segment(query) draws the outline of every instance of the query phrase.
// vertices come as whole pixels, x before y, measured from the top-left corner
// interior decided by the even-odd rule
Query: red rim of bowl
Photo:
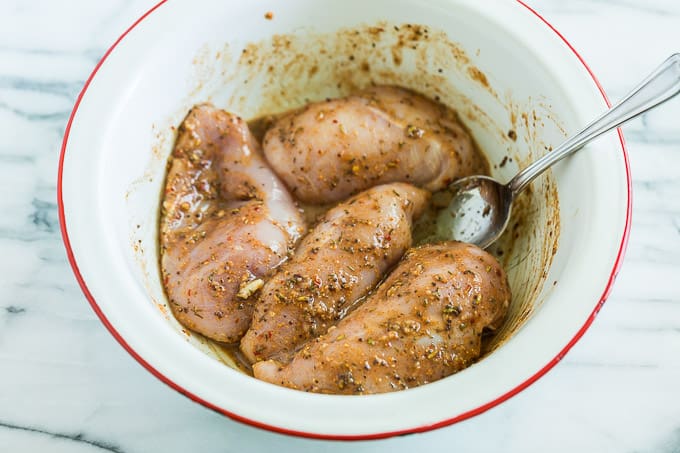
[[[65,154],[71,127],[81,101],[94,77],[109,55],[131,30],[168,0],[162,0],[138,19],[126,30],[121,35],[106,52],[91,73],[78,96],[66,126],[59,159],[57,186],[57,197],[60,228],[68,259],[78,283],[93,309],[107,329],[128,353],[153,375],[173,389],[194,401],[235,420],[252,426],[284,434],[309,438],[336,440],[365,440],[385,438],[399,435],[424,432],[453,424],[480,414],[505,401],[517,394],[532,384],[555,366],[584,334],[591,324],[609,295],[622,263],[630,232],[632,208],[632,183],[628,156],[623,135],[619,128],[618,132],[624,159],[627,181],[627,205],[625,229],[611,274],[601,297],[584,324],[564,348],[547,364],[521,384],[497,398],[474,409],[437,423],[402,430],[361,435],[343,435],[312,433],[287,429],[262,423],[258,421],[246,418],[210,403],[178,385],[147,362],[131,348],[108,320],[93,297],[80,273],[77,263],[74,257],[65,223],[65,216],[62,195],[62,179]],[[603,88],[589,67],[581,56],[560,32],[537,12],[521,0],[515,0],[526,8],[554,32],[563,41],[579,60],[591,77],[608,105],[611,105]]]

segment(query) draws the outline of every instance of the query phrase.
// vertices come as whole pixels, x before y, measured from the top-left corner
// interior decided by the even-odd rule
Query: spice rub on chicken
[[[309,104],[278,119],[264,137],[263,144],[264,153],[273,168],[299,200],[308,203],[325,203],[343,200],[349,196],[376,185],[393,182],[407,182],[431,191],[441,190],[454,180],[463,176],[486,173],[486,164],[473,145],[472,140],[456,118],[455,112],[445,106],[406,89],[390,86],[376,86],[347,97]]]
[[[180,126],[176,143],[170,159],[161,213],[160,230],[161,262],[163,282],[174,316],[186,327],[220,342],[237,342],[249,327],[257,291],[263,286],[265,278],[283,261],[305,229],[299,210],[285,187],[263,159],[260,146],[250,133],[246,124],[241,118],[203,103],[193,108]]]
[[[412,244],[411,228],[413,219],[422,214],[430,194],[409,184],[394,183],[374,187],[332,208],[301,242],[292,258],[280,267],[272,278],[266,282],[256,306],[251,327],[241,341],[241,350],[249,361],[254,362],[271,358],[286,360],[299,345],[323,333],[345,315],[357,300],[364,296],[402,256]]]
[[[446,242],[412,249],[370,297],[360,306],[322,336],[308,342],[287,365],[272,360],[256,363],[253,367],[255,377],[279,385],[310,392],[346,394],[364,394],[388,392],[419,386],[448,376],[468,366],[479,357],[483,332],[499,328],[506,314],[511,296],[506,276],[499,264],[491,255],[475,246],[456,242]]]

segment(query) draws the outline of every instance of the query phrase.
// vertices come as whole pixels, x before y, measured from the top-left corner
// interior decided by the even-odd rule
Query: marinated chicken
[[[256,363],[253,368],[255,377],[273,383],[295,389],[320,393],[365,394],[388,392],[419,386],[448,376],[468,366],[479,357],[483,333],[500,327],[506,314],[511,297],[506,275],[494,257],[475,246],[462,243],[447,242],[412,249],[398,266],[365,302],[322,336],[308,342],[287,365],[272,360]]]
[[[242,118],[206,104],[194,106],[180,126],[169,164],[161,210],[160,253],[163,282],[174,317],[185,327],[219,342],[230,344],[241,363],[250,362],[254,377],[282,386],[309,392],[337,394],[368,394],[389,392],[423,385],[458,372],[480,358],[483,337],[502,326],[512,297],[505,272],[493,256],[473,245],[448,241],[412,248],[414,222],[437,211],[430,196],[462,176],[488,173],[488,166],[452,109],[410,90],[392,86],[374,86],[342,98],[313,103],[283,115],[266,117],[252,123],[254,134]],[[305,236],[308,222],[316,224]],[[238,343],[242,356],[235,352]]]
[[[301,109],[282,116],[266,134],[263,140],[264,153],[271,166],[283,180],[296,198],[303,202],[318,204],[339,201],[375,185],[393,182],[407,182],[431,191],[443,189],[455,179],[472,174],[486,174],[486,163],[476,150],[468,134],[458,121],[454,112],[445,106],[406,89],[389,86],[379,86],[367,89],[349,97],[309,104]]]
[[[422,213],[429,198],[429,193],[408,184],[394,183],[372,188],[331,209],[311,232],[302,240],[293,257],[279,268],[274,276],[266,282],[256,306],[251,327],[241,341],[241,350],[249,361],[254,362],[275,357],[284,361],[302,343],[323,333],[345,315],[355,302],[366,294],[401,257],[411,245],[411,221]]]
[[[283,261],[305,229],[299,210],[285,187],[264,161],[260,147],[241,118],[207,105],[198,105],[191,110],[178,130],[178,136],[170,161],[162,207],[160,228],[161,262],[163,281],[174,315],[184,326],[219,342],[237,342],[249,327],[257,293],[270,273]]]

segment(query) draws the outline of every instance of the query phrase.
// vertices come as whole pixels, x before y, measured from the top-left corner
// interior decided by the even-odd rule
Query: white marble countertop
[[[429,451],[555,451],[680,452],[680,122],[680,99],[624,127],[634,180],[634,218],[628,253],[612,294],[589,331],[561,363],[539,381],[504,404],[470,420],[434,432],[379,441],[345,443],[296,439],[245,426],[199,406],[157,381],[131,358],[106,331],[85,300],[68,266],[59,231],[55,195],[58,153],[65,124],[75,99],[91,69],[114,39],[156,0],[2,0],[0,6],[0,232],[0,452],[108,452],[263,451]],[[616,99],[673,51],[680,51],[680,2],[676,0],[532,0],[528,2],[560,30],[588,62],[612,99]]]

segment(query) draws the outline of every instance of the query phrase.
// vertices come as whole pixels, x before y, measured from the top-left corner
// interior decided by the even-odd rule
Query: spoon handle
[[[658,68],[647,77],[624,98],[587,126],[582,131],[568,139],[558,147],[517,174],[508,184],[509,189],[515,194],[519,193],[532,181],[555,163],[577,151],[596,137],[655,107],[680,93],[680,53],[676,53],[663,62]]]

